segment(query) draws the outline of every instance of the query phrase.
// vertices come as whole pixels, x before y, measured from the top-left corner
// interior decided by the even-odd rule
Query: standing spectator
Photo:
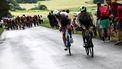
[[[110,5],[109,3],[111,12],[112,19],[112,23],[114,26],[114,31],[118,30],[117,29],[117,15],[118,17],[117,11],[117,7],[121,5],[122,7],[122,4],[118,3],[117,4],[117,0],[111,1],[112,0],[109,1]]]
[[[122,19],[121,21],[122,13],[121,15],[122,11],[121,10],[122,8],[117,6],[122,6],[122,4],[118,3],[117,4],[117,0],[111,1],[113,0],[106,0],[107,4],[110,6],[110,10],[112,18],[112,23],[114,26],[114,31],[116,32],[117,29],[118,31],[117,30],[119,40],[118,41],[116,44],[116,45],[121,43],[121,38],[122,40],[121,36],[122,38],[121,30],[122,26],[121,25]]]
[[[53,12],[54,11],[49,12],[48,16],[47,16],[51,27],[53,28],[54,26],[52,22],[52,18]]]
[[[96,12],[97,19],[97,23],[96,21],[98,33],[99,35],[100,40],[101,38],[101,33],[100,24],[100,20],[101,16],[100,13],[101,15],[100,10],[101,3],[98,2],[97,5],[97,14]]]
[[[117,28],[118,30],[118,38],[119,38],[117,43],[114,45],[117,45],[121,43],[122,43],[122,6],[118,6],[117,10],[118,14],[118,20],[117,18],[118,22]]]
[[[102,31],[102,40],[104,41],[108,38],[109,41],[110,39],[110,21],[109,16],[110,12],[109,11],[109,7],[105,5],[104,6],[100,6],[100,12],[101,16],[100,20],[101,18],[100,23],[100,27]]]
[[[42,24],[43,23],[43,19],[42,14],[40,17],[38,14],[39,19],[39,23]]]
[[[56,28],[60,27],[58,25],[58,22],[56,16],[58,14],[54,14],[52,10],[50,14],[49,12],[48,18],[51,26],[53,29],[54,27]]]

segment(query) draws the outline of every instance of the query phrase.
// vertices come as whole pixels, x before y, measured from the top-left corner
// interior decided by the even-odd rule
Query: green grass
[[[78,11],[80,6],[83,5],[87,5],[85,6],[91,7],[90,10],[93,6],[97,6],[96,5],[90,2],[87,4],[84,2],[87,0],[51,0],[47,1],[40,1],[37,3],[28,4],[28,3],[23,4],[19,4],[21,7],[26,9],[26,11],[11,11],[12,15],[16,16],[25,14],[28,15],[41,15],[46,18],[48,14],[49,11],[45,11],[35,10],[27,10],[38,6],[38,3],[42,4],[47,6],[48,10],[52,10],[59,9],[59,10],[66,9],[70,9],[71,11],[71,15],[75,14],[73,13]]]
[[[45,19],[43,23],[39,25],[41,26],[49,28],[51,28],[51,27],[47,19]]]
[[[3,28],[0,28],[0,36],[4,30]]]
[[[48,13],[48,11],[35,10],[27,10],[29,11],[25,10],[23,11],[10,11],[13,16],[20,16],[24,14],[27,15],[42,15],[43,17],[47,17]]]
[[[33,8],[33,7],[37,7],[38,5],[38,3],[45,5],[48,7],[48,10],[52,10],[59,9],[59,10],[63,9],[76,8],[80,7],[81,5],[85,5],[90,6],[95,4],[91,3],[91,0],[88,5],[87,3],[86,5],[85,1],[87,0],[50,0],[48,1],[40,1],[37,3],[27,4],[29,3],[25,4],[19,4],[21,7],[27,9],[27,10]]]
[[[47,6],[49,10],[62,9],[66,9],[79,7],[81,4],[84,4],[85,0],[80,1],[82,0],[51,0],[49,1],[40,1],[37,3],[27,4],[20,4],[21,7],[24,8],[28,9],[38,6],[38,3],[42,4]]]
[[[49,10],[62,9],[76,8],[78,7],[83,3],[84,3],[85,0],[80,1],[82,0],[51,0],[49,1],[42,1],[39,3],[46,5],[47,6]]]
[[[25,10],[29,10],[30,9],[38,6],[38,4],[36,3],[28,4],[30,3],[26,3],[24,4],[20,4],[19,3],[20,7],[27,9]]]

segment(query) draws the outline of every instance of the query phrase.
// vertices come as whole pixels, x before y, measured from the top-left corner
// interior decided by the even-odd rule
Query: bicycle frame
[[[89,30],[85,30],[84,33],[83,37],[85,38],[85,46],[86,54],[92,56],[90,57],[94,57],[93,42],[92,41],[92,35],[91,35]]]

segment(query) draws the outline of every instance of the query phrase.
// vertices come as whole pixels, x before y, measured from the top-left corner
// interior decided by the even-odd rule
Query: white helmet
[[[68,13],[66,12],[60,12],[60,15],[63,16],[68,17]]]
[[[59,14],[59,11],[58,10],[54,10],[53,13],[55,15]]]
[[[80,10],[81,11],[86,11],[86,6],[85,5],[81,5]]]

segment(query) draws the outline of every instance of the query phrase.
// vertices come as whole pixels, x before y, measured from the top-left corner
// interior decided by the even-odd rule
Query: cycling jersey
[[[77,19],[77,20],[80,24],[85,26],[87,28],[93,25],[92,22],[92,20],[90,14],[86,12],[81,13],[83,12],[79,13]]]

